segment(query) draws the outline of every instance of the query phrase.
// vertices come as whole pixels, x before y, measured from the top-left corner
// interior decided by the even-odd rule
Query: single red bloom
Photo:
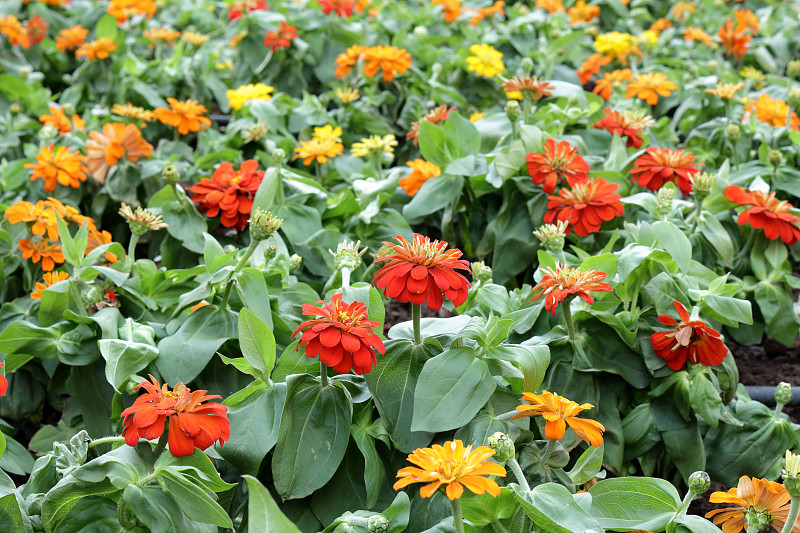
[[[668,315],[659,315],[658,320],[662,325],[677,326],[674,330],[656,332],[651,335],[651,342],[655,352],[661,359],[667,361],[669,368],[677,371],[685,367],[687,362],[698,363],[708,366],[716,366],[722,363],[724,359],[728,354],[728,350],[720,337],[720,333],[700,320],[691,320],[688,312],[680,302],[676,301],[674,306],[681,320],[680,324]]]
[[[264,176],[264,170],[258,170],[258,162],[254,160],[248,160],[242,163],[239,170],[234,170],[231,162],[225,162],[221,164],[210,178],[204,178],[189,190],[196,195],[191,200],[198,204],[198,209],[206,212],[207,216],[214,217],[221,213],[221,224],[226,227],[232,227],[240,231],[247,226],[255,195]]]
[[[533,288],[533,292],[543,289],[530,300],[535,301],[545,295],[545,307],[554,317],[559,303],[573,293],[582,298],[589,304],[593,304],[594,298],[586,291],[599,291],[604,292],[611,291],[612,287],[607,283],[600,281],[606,278],[607,274],[591,269],[587,272],[583,272],[579,269],[569,267],[565,264],[561,265],[557,263],[555,269],[545,268],[541,271],[545,274],[540,283]]]
[[[303,304],[303,315],[318,315],[322,317],[304,322],[292,333],[292,339],[305,328],[297,348],[304,347],[306,356],[312,358],[319,355],[320,361],[338,373],[345,373],[353,370],[359,375],[371,371],[377,361],[375,350],[384,355],[385,349],[380,337],[371,329],[381,324],[367,319],[367,309],[364,304],[356,301],[349,304],[342,302],[342,293],[332,295],[330,305],[321,300],[315,305]]]
[[[230,21],[239,19],[245,14],[255,11],[264,10],[268,9],[268,6],[264,0],[236,0],[230,7],[228,15]]]
[[[606,117],[591,126],[608,131],[612,134],[617,134],[623,137],[627,137],[626,147],[632,147],[639,148],[643,145],[643,140],[641,136],[643,129],[643,125],[636,121],[628,118],[624,113],[607,108],[602,110]]]
[[[692,190],[692,176],[700,172],[700,169],[694,166],[695,156],[690,152],[686,152],[682,149],[675,150],[656,147],[649,147],[645,153],[635,160],[631,173],[634,174],[633,181],[639,185],[654,191],[660,189],[665,182],[674,182],[683,194],[689,194]]]
[[[36,15],[27,21],[26,30],[30,45],[34,45],[39,43],[47,37],[48,26],[45,20],[40,15]]]
[[[206,395],[206,390],[192,391],[180,382],[170,391],[166,383],[162,385],[151,375],[151,382],[144,381],[135,388],[144,388],[147,392],[136,399],[133,405],[122,412],[123,420],[123,432],[126,444],[135,447],[140,437],[151,440],[163,435],[165,421],[169,420],[169,430],[168,441],[170,453],[176,457],[192,455],[195,448],[205,450],[218,440],[221,445],[230,438],[230,430],[226,407],[220,403],[201,403],[211,399],[222,398],[218,395]]]
[[[4,375],[0,375],[0,397],[6,396],[6,393],[8,385],[7,379]],[[0,368],[4,367],[2,362],[0,362],[0,363]]]
[[[607,182],[600,177],[591,179],[585,183],[578,183],[571,189],[561,188],[557,196],[549,196],[548,211],[545,215],[544,222],[549,224],[558,221],[565,221],[569,223],[568,233],[572,228],[577,235],[582,237],[600,230],[602,223],[623,215],[624,207],[620,200],[621,196],[615,192],[618,188],[617,184]]]
[[[589,167],[583,158],[577,152],[577,148],[572,146],[566,141],[557,142],[551,138],[547,138],[544,144],[544,153],[530,152],[525,159],[528,171],[534,184],[541,185],[544,192],[552,195],[559,180],[565,182],[572,187],[579,183],[586,181],[588,177]]]
[[[772,240],[780,239],[791,247],[800,239],[800,229],[796,224],[800,217],[788,213],[794,207],[786,201],[779,201],[775,196],[775,192],[771,192],[767,195],[760,191],[744,190],[738,186],[732,185],[725,188],[723,192],[727,199],[742,206],[754,206],[738,214],[737,221],[740,226],[749,222],[754,229],[764,229],[766,237]]]
[[[285,21],[281,21],[278,30],[272,30],[268,31],[265,37],[264,45],[270,48],[274,52],[280,48],[287,48],[291,46],[292,42],[298,35],[296,26],[287,25]]]
[[[415,233],[413,243],[400,236],[395,237],[399,244],[383,242],[395,251],[394,255],[379,258],[375,261],[387,261],[374,276],[373,284],[379,289],[385,289],[386,298],[394,298],[400,302],[409,302],[420,305],[426,303],[428,308],[435,311],[440,309],[443,303],[443,295],[457,307],[466,301],[470,283],[458,270],[470,271],[470,265],[466,260],[460,259],[462,252],[456,249],[446,250],[447,242],[432,241],[428,238]]]
[[[734,20],[729,18],[726,21],[725,25],[720,27],[719,35],[718,36],[726,55],[732,55],[741,60],[747,52],[751,36],[745,32],[746,28],[738,24],[734,28]]]
[[[334,11],[341,18],[346,18],[352,16],[355,5],[355,0],[319,0],[319,4],[322,9],[322,12],[327,15]]]
[[[456,106],[449,107],[446,105],[441,105],[425,114],[420,121],[411,122],[412,129],[406,135],[406,140],[411,140],[416,148],[418,145],[418,137],[420,125],[422,121],[426,121],[435,124],[441,123],[447,119],[450,112],[456,109]]]

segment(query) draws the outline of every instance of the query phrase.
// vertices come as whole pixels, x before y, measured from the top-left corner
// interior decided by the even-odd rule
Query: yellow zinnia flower
[[[634,55],[641,56],[642,54],[637,45],[637,38],[631,34],[614,31],[613,32],[601,34],[595,38],[594,45],[597,51],[613,60],[617,60],[624,65],[627,65],[628,59],[630,55]]]
[[[312,138],[317,141],[321,142],[332,141],[337,143],[341,143],[342,128],[338,127],[334,127],[330,125],[326,125],[321,127],[315,127]]]
[[[351,147],[351,154],[358,157],[366,157],[371,154],[382,153],[393,155],[394,151],[394,147],[398,145],[398,142],[393,134],[389,134],[382,137],[377,135],[373,135],[368,138],[362,138],[360,142],[353,143]]]
[[[315,161],[321,164],[327,163],[328,159],[336,157],[343,153],[343,145],[332,140],[320,141],[314,139],[307,141],[300,141],[300,147],[293,148],[296,153],[294,159],[302,158],[304,165],[310,165]]]
[[[502,60],[503,54],[490,45],[486,44],[476,44],[471,46],[469,50],[473,55],[467,57],[466,60],[468,64],[468,70],[489,78],[499,75],[506,69]]]
[[[244,85],[240,86],[234,90],[227,90],[226,95],[229,100],[230,107],[235,110],[239,110],[246,103],[252,100],[269,100],[274,89],[273,87],[261,83]]]
[[[542,415],[546,421],[544,434],[547,439],[558,440],[563,439],[567,424],[571,427],[578,437],[594,447],[600,446],[603,441],[602,433],[606,430],[602,424],[593,420],[578,418],[577,415],[583,411],[595,407],[591,404],[585,403],[580,405],[573,401],[544,390],[541,394],[523,393],[522,400],[530,403],[521,405],[515,409],[519,412],[511,420],[524,417]]]

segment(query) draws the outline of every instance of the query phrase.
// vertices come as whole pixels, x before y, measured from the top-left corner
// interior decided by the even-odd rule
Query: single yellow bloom
[[[274,90],[274,87],[259,83],[240,86],[234,90],[227,90],[226,95],[229,100],[230,107],[235,110],[239,110],[246,103],[252,100],[267,100],[271,99],[271,94]]]
[[[468,64],[468,70],[474,72],[479,75],[491,78],[501,74],[506,69],[502,60],[503,54],[490,45],[486,44],[476,44],[471,46],[469,50],[473,55],[467,57],[466,60]]]
[[[631,34],[614,31],[613,32],[601,34],[595,38],[594,45],[597,51],[613,60],[617,60],[624,65],[627,65],[628,59],[630,55],[634,55],[641,56],[642,54],[637,45],[637,38]]]
[[[476,122],[483,119],[484,117],[484,113],[479,111],[476,111],[471,114],[469,118],[470,122]]]
[[[342,128],[338,127],[334,127],[330,125],[326,125],[322,127],[315,127],[312,138],[317,141],[323,142],[330,141],[341,143]]]
[[[351,147],[351,154],[357,157],[367,157],[371,154],[382,153],[393,155],[394,151],[394,147],[398,145],[398,142],[393,134],[389,134],[382,137],[377,135],[373,135],[368,138],[362,138],[360,142],[353,143]]]

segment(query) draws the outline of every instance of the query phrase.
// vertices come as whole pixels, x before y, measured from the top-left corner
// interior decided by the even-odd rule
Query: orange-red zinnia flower
[[[281,48],[287,48],[291,46],[292,42],[298,35],[296,26],[288,25],[285,21],[281,21],[278,30],[271,30],[266,33],[264,45],[269,48],[274,52]]]
[[[364,75],[370,78],[376,75],[380,69],[384,81],[389,82],[393,80],[395,75],[405,73],[411,66],[412,62],[410,54],[404,49],[391,46],[373,46],[365,49],[360,57],[364,62]]]
[[[181,135],[204,130],[206,126],[211,126],[211,120],[204,115],[207,111],[206,107],[193,100],[180,101],[171,97],[166,99],[170,106],[169,108],[160,107],[153,110],[154,115],[156,119],[164,124],[176,127]]]
[[[66,272],[62,271],[44,272],[43,278],[43,282],[36,282],[34,290],[30,295],[30,298],[40,300],[42,296],[42,292],[49,287],[67,279],[70,275]]]
[[[576,73],[583,85],[587,84],[590,79],[597,73],[598,73],[603,66],[611,62],[612,59],[603,54],[597,53],[591,54],[577,70]]]
[[[441,168],[434,164],[419,158],[408,162],[405,164],[413,170],[410,174],[400,179],[399,183],[401,187],[409,196],[414,196],[427,180],[441,175]]]
[[[593,90],[593,93],[599,95],[605,100],[609,100],[615,88],[632,79],[633,75],[631,69],[618,69],[608,73],[605,73],[603,79],[597,81]]]
[[[61,51],[65,52],[74,50],[81,46],[84,42],[86,37],[88,36],[89,30],[84,28],[80,25],[70,27],[60,30],[59,34],[56,38],[56,48]]]
[[[547,138],[544,144],[544,149],[542,153],[532,152],[527,155],[525,159],[528,171],[534,184],[541,185],[544,192],[553,193],[559,181],[564,182],[572,186],[585,181],[588,177],[589,167],[583,158],[577,152],[577,148],[572,146],[566,141],[556,142],[553,138]]]
[[[428,238],[415,233],[411,243],[401,236],[395,237],[399,244],[383,242],[394,250],[395,254],[377,259],[376,262],[387,261],[374,276],[373,284],[379,289],[385,289],[386,297],[395,299],[400,302],[409,302],[420,305],[426,303],[428,308],[435,311],[440,309],[443,303],[443,296],[449,300],[457,307],[466,301],[470,283],[458,270],[470,271],[469,263],[461,258],[462,252],[456,249],[446,250],[447,242],[432,241]]]
[[[800,239],[800,229],[797,224],[799,217],[790,213],[793,206],[786,201],[779,201],[775,196],[775,191],[771,192],[767,195],[760,191],[744,190],[738,186],[732,185],[725,188],[723,192],[727,199],[742,206],[753,206],[738,215],[737,221],[740,226],[749,222],[754,229],[764,229],[766,237],[772,240],[780,239],[791,247]]]
[[[26,31],[28,35],[29,42],[31,46],[39,43],[47,37],[48,26],[45,20],[40,15],[36,15],[27,21],[26,27]]]
[[[441,105],[425,114],[419,121],[415,121],[411,123],[412,128],[406,135],[406,140],[411,140],[415,147],[418,146],[418,135],[421,121],[426,121],[435,124],[445,121],[448,117],[450,112],[456,109],[455,106],[449,107],[446,105]]]
[[[50,104],[48,106],[50,113],[49,115],[45,114],[40,116],[39,119],[43,124],[51,126],[57,130],[61,135],[71,132],[74,126],[74,129],[83,131],[85,128],[85,121],[76,114],[73,114],[71,121],[66,115],[61,107]]]
[[[545,438],[558,441],[564,437],[567,425],[572,428],[576,435],[587,443],[594,447],[600,446],[603,441],[602,435],[606,428],[599,422],[588,419],[578,418],[577,415],[583,411],[595,407],[591,404],[587,403],[579,405],[575,402],[545,390],[540,394],[536,394],[525,392],[520,400],[530,403],[516,406],[518,413],[510,420],[542,415],[546,421],[545,426]]]
[[[675,183],[683,194],[689,194],[692,190],[692,176],[700,172],[700,169],[694,166],[695,156],[690,152],[686,152],[682,149],[675,150],[656,147],[649,147],[645,153],[635,160],[635,165],[631,172],[634,176],[632,180],[640,186],[644,186],[651,190],[656,191],[661,188],[664,183],[670,181]]]
[[[774,98],[767,94],[761,94],[757,100],[753,99],[749,99],[749,105],[744,106],[745,113],[751,113],[754,111],[758,120],[775,127],[785,127],[787,123],[787,116],[790,121],[790,128],[796,132],[800,124],[800,120],[794,110],[790,111],[789,105],[784,101],[778,98]]]
[[[719,491],[712,493],[709,499],[710,503],[722,503],[731,504],[735,506],[713,510],[707,513],[705,518],[713,518],[714,524],[721,526],[724,533],[738,533],[747,529],[744,516],[746,512],[758,512],[768,514],[771,519],[771,528],[776,531],[782,531],[787,521],[790,505],[791,496],[783,485],[773,481],[742,476],[739,480],[737,487],[729,489],[726,493]],[[800,533],[800,521],[791,528],[791,533]]]
[[[221,222],[223,226],[235,228],[240,231],[247,227],[253,203],[253,199],[260,185],[264,175],[264,170],[258,170],[258,162],[251,159],[242,163],[239,170],[235,170],[230,162],[224,162],[215,171],[211,178],[204,178],[189,190],[194,194],[192,201],[198,204],[198,209],[206,212],[207,217],[215,217],[221,212]]]
[[[236,0],[229,8],[228,18],[232,21],[241,18],[244,14],[256,11],[264,10],[268,9],[268,6],[264,0]]]
[[[732,55],[741,60],[747,52],[751,36],[744,31],[747,29],[738,24],[734,28],[734,21],[730,18],[726,20],[725,25],[720,27],[719,35],[718,36],[723,47],[727,55]]]
[[[578,0],[574,6],[570,7],[567,11],[571,24],[587,23],[598,17],[600,12],[600,7],[595,5],[590,5],[585,2],[585,0]]]
[[[318,0],[323,13],[327,15],[334,11],[341,18],[346,18],[352,16],[355,5],[355,0]]]
[[[533,289],[534,294],[540,290],[530,301],[536,301],[545,295],[545,307],[554,317],[559,303],[570,295],[577,295],[590,304],[594,303],[594,299],[587,291],[607,292],[613,290],[608,283],[602,282],[608,275],[603,272],[597,272],[591,269],[585,273],[577,268],[570,268],[567,264],[561,265],[557,263],[555,269],[543,268],[544,277]]]
[[[56,147],[52,144],[42,147],[36,157],[37,163],[28,163],[23,166],[33,170],[31,180],[44,179],[44,190],[50,192],[54,191],[57,183],[74,188],[78,188],[81,182],[85,182],[88,169],[85,165],[87,157],[77,152],[72,152],[70,148],[63,146]]]
[[[0,17],[0,34],[7,36],[11,45],[15,46],[19,45],[26,49],[30,47],[30,39],[27,30],[17,18],[13,15],[8,15],[5,17]]]
[[[558,221],[565,221],[569,223],[568,233],[572,228],[577,235],[582,237],[600,230],[602,223],[623,215],[624,207],[620,201],[621,197],[617,192],[618,185],[614,183],[608,183],[603,178],[595,177],[586,182],[576,183],[571,189],[561,188],[557,196],[549,196],[548,210],[544,218],[544,222],[549,224]]]
[[[651,335],[651,342],[655,352],[661,359],[665,360],[670,368],[677,371],[685,367],[687,362],[698,363],[708,366],[716,366],[722,363],[724,359],[728,354],[728,350],[720,337],[720,333],[700,320],[691,320],[689,313],[680,302],[675,301],[674,306],[681,319],[680,323],[667,314],[657,316],[660,324],[678,327],[673,330],[656,332]]]
[[[192,391],[180,382],[170,391],[166,383],[162,385],[151,375],[151,382],[143,381],[135,389],[144,388],[147,393],[138,397],[132,406],[123,411],[123,432],[126,444],[135,447],[140,437],[150,440],[162,436],[165,421],[169,421],[168,445],[170,453],[176,457],[192,455],[195,449],[205,450],[218,440],[221,446],[230,438],[230,430],[226,407],[220,403],[201,403],[221,396],[217,395],[206,395],[206,390]]]
[[[430,2],[434,5],[441,5],[443,9],[444,18],[446,22],[454,22],[460,15],[462,11],[460,0],[433,0]]]
[[[140,131],[135,124],[113,123],[108,123],[103,126],[102,132],[93,131],[88,134],[90,139],[86,141],[87,163],[90,174],[97,183],[103,184],[110,168],[116,164],[123,157],[133,162],[137,162],[140,157],[148,158],[153,153],[153,146],[142,138]]]
[[[46,201],[39,200],[36,205],[26,201],[20,201],[8,207],[4,213],[4,217],[8,218],[11,225],[23,222],[34,222],[30,230],[34,235],[41,236],[46,236],[52,241],[56,241],[60,238],[56,220],[56,213]]]
[[[89,60],[101,59],[105,59],[109,57],[111,52],[115,50],[117,45],[115,41],[108,37],[102,37],[97,40],[82,44],[75,52],[75,57],[78,58],[84,57]]]
[[[617,134],[623,137],[627,137],[626,146],[629,147],[639,148],[643,145],[643,140],[641,136],[643,129],[643,124],[638,121],[631,120],[625,113],[607,108],[603,109],[605,117],[596,123],[592,125],[592,127],[609,131],[612,135]]]
[[[321,300],[315,305],[303,304],[303,315],[317,315],[321,317],[303,322],[292,334],[292,339],[302,330],[304,330],[297,348],[304,347],[306,356],[312,358],[319,355],[320,361],[338,373],[344,373],[354,370],[358,375],[371,371],[377,361],[375,351],[384,354],[385,348],[379,336],[375,334],[373,328],[380,326],[379,322],[368,320],[366,306],[362,303],[355,301],[349,304],[343,303],[341,292],[331,296],[330,305]]]
[[[111,0],[107,8],[107,13],[112,15],[117,19],[118,25],[124,22],[134,15],[144,15],[149,19],[153,17],[157,10],[154,0]]]

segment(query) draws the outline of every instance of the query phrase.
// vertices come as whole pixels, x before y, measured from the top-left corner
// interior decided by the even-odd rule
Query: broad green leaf
[[[750,301],[724,296],[720,296],[712,294],[708,294],[703,297],[704,304],[713,311],[712,317],[727,325],[735,327],[740,323],[749,324],[753,323],[752,311]]]
[[[272,315],[272,310],[269,291],[263,274],[260,270],[251,267],[247,267],[240,272],[235,280],[239,295],[246,307],[272,330],[274,326]]]
[[[147,485],[141,488],[136,485],[128,485],[123,491],[123,498],[139,520],[152,531],[176,532],[196,530],[196,525],[189,521],[175,500],[170,496],[164,493],[159,486]]]
[[[117,505],[112,499],[96,496],[89,496],[78,501],[70,510],[54,531],[54,533],[125,533],[124,528],[119,523]]]
[[[428,215],[436,212],[444,208],[448,205],[460,195],[464,182],[464,178],[459,176],[446,175],[442,175],[437,177],[427,180],[420,189],[413,197],[411,201],[402,208],[403,216],[410,220]]]
[[[154,330],[148,326],[136,324],[135,328],[131,319],[127,319],[126,324],[120,331],[127,332],[127,340],[111,339],[102,339],[97,342],[101,353],[106,362],[105,372],[107,381],[118,391],[122,390],[130,377],[148,366],[158,355],[158,351],[153,344]],[[133,339],[135,329],[137,338]]]
[[[717,427],[719,422],[720,413],[722,406],[722,401],[719,393],[705,373],[700,373],[693,378],[690,390],[690,402],[694,411],[713,427]]]
[[[156,479],[165,492],[173,497],[183,512],[190,518],[200,522],[213,524],[225,528],[229,528],[233,525],[231,519],[221,506],[200,487],[188,480],[168,470],[158,470]]]
[[[692,253],[692,249],[691,242],[679,228],[670,222],[666,221],[657,221],[652,226],[652,230],[654,235],[658,241],[671,256],[682,272],[687,272],[691,261]]]
[[[241,308],[238,319],[238,329],[240,348],[244,357],[251,366],[260,372],[259,377],[268,378],[275,365],[276,351],[276,344],[272,332],[266,323],[246,308]]]
[[[604,444],[597,447],[589,446],[581,455],[578,460],[568,474],[575,485],[581,485],[593,479],[602,468],[604,451]]]
[[[475,494],[470,491],[464,491],[461,501],[464,518],[476,526],[486,526],[497,520],[508,518],[512,516],[516,510],[516,500],[510,488],[508,487],[503,487],[499,496],[495,497],[488,493],[480,495]]]
[[[509,361],[520,369],[523,375],[522,383],[513,384],[515,392],[520,393],[524,391],[536,391],[544,379],[545,373],[550,361],[550,349],[545,345],[526,345],[503,344],[487,349],[486,356]],[[522,390],[517,390],[520,386]]]
[[[116,19],[113,15],[105,14],[100,18],[95,27],[96,38],[101,38],[106,37],[115,40],[118,33],[118,24]]]
[[[681,499],[676,489],[669,483],[662,479],[642,477],[623,477],[600,481],[588,490],[592,500],[591,513],[605,529],[644,529],[654,531],[662,531],[681,506]]]
[[[215,263],[217,259],[225,255],[224,249],[217,241],[214,237],[204,231],[202,234],[204,241],[204,251],[203,251],[205,267],[208,274],[213,274],[215,271]]]
[[[766,323],[767,333],[785,345],[791,346],[798,334],[800,323],[793,309],[793,300],[790,292],[777,285],[763,281],[756,284],[754,295]]]
[[[284,515],[266,488],[255,478],[249,475],[242,476],[247,483],[248,491],[248,533],[257,533],[271,532],[279,533],[301,533],[296,525]]]
[[[5,490],[0,489],[0,523],[5,531],[17,533],[33,533],[33,529],[22,499],[15,491],[7,494]]]
[[[366,507],[371,509],[376,505],[381,489],[386,481],[386,474],[384,466],[376,448],[375,441],[368,433],[366,428],[355,423],[351,428],[351,435],[356,443],[364,458],[365,463],[364,476],[364,481],[367,491],[367,502]]]
[[[192,203],[179,187],[177,194],[182,195],[180,201],[171,186],[166,186],[151,197],[148,203],[148,208],[160,208],[162,217],[168,225],[166,231],[173,237],[183,243],[184,247],[193,252],[200,254],[204,253],[205,241],[203,234],[208,228],[205,218],[199,213]]]
[[[31,355],[41,359],[46,359],[56,357],[57,353],[56,349],[59,337],[61,333],[55,326],[45,328],[40,327],[23,320],[11,322],[0,334],[0,351],[9,354],[17,353]]]
[[[518,503],[539,528],[549,533],[570,533],[588,530],[602,531],[602,528],[594,518],[578,505],[573,496],[564,486],[553,483],[547,483],[534,487],[531,491],[527,492],[517,485],[512,485],[511,489]]]

